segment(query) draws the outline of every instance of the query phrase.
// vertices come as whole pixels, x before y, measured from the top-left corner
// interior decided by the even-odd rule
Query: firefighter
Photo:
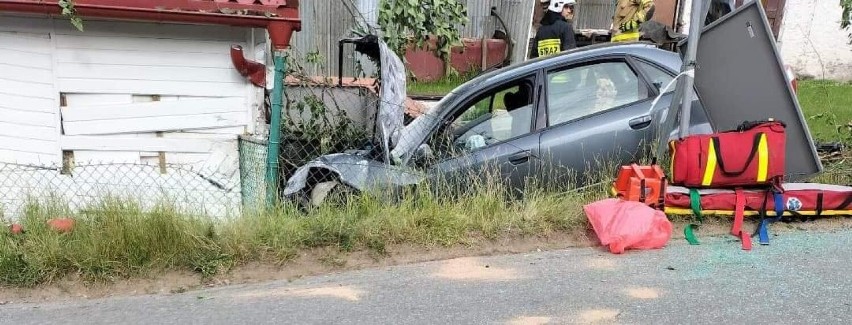
[[[576,47],[576,42],[574,32],[572,26],[567,20],[573,18],[573,11],[576,0],[551,0],[546,12],[541,21],[541,25],[538,29],[534,41],[535,47],[532,52],[532,58],[550,55]]]
[[[640,33],[639,28],[642,23],[651,19],[654,9],[654,0],[618,0],[615,14],[613,18],[612,33],[611,42],[619,42],[638,41],[640,37]]]

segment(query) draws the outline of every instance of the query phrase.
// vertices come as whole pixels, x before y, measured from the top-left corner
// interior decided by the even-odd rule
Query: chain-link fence
[[[240,170],[240,180],[243,209],[254,210],[259,209],[265,205],[266,201],[266,185],[265,178],[267,165],[267,160],[268,144],[266,140],[243,136],[241,136],[238,143]]]
[[[0,209],[3,217],[13,219],[22,217],[26,211],[26,207],[31,204],[61,206],[70,213],[84,211],[108,198],[112,198],[137,203],[143,209],[149,209],[159,204],[165,204],[190,214],[217,217],[238,215],[241,198],[238,175],[235,168],[218,167],[214,168],[193,167],[179,164],[107,163],[78,164],[73,167],[49,164],[43,165],[0,163]]]

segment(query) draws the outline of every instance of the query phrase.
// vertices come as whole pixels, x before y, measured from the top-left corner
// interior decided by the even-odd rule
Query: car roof
[[[468,81],[451,91],[452,95],[458,99],[466,98],[470,92],[475,92],[483,87],[532,73],[541,69],[573,61],[578,61],[601,56],[617,54],[625,54],[655,62],[661,65],[672,73],[676,73],[680,68],[681,60],[679,54],[657,48],[653,43],[645,42],[626,42],[624,43],[604,43],[586,46],[562,52],[551,56],[536,58],[495,70],[484,73]]]

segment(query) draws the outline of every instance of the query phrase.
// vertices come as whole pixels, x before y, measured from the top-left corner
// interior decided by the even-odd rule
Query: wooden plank
[[[244,97],[244,84],[236,83],[196,82],[170,81],[113,80],[103,79],[89,79],[59,78],[59,88],[61,92],[95,93],[104,94],[149,94],[218,97]]]
[[[77,35],[63,35],[59,34],[56,38],[57,49],[76,49],[97,50],[102,49],[111,50],[134,51],[141,51],[150,52],[153,48],[160,52],[198,53],[217,54],[221,54],[229,51],[233,41],[208,41],[197,39],[188,40],[163,38],[157,35],[157,38],[151,37],[129,37],[107,36],[91,36],[87,34]],[[247,44],[235,43],[241,45],[245,48]]]
[[[75,63],[105,65],[121,65],[134,67],[139,66],[161,66],[184,67],[203,67],[226,68],[233,66],[228,51],[224,51],[220,54],[186,53],[162,53],[154,49],[147,51],[88,50],[64,49],[59,49],[54,52],[59,65],[67,63]],[[127,70],[126,74],[132,74],[132,70]]]
[[[18,33],[6,32],[0,32],[0,47],[8,49],[12,49],[34,53],[49,54],[52,50],[48,33],[30,33],[22,32]]]
[[[21,32],[45,34],[52,32],[53,28],[51,20],[40,17],[24,17],[17,15],[4,14],[0,14],[0,21],[4,22],[0,26],[0,31],[15,32]]]
[[[18,81],[0,79],[0,93],[5,94],[46,99],[53,99],[56,97],[53,91],[54,89],[52,85],[36,84]]]
[[[42,98],[32,98],[13,93],[5,94],[1,88],[0,91],[0,107],[10,109],[24,111],[55,112],[58,105],[55,104],[55,97],[50,99]]]
[[[25,125],[0,121],[0,135],[25,139],[29,139],[51,141],[56,141],[56,128],[53,126],[37,126]]]
[[[196,129],[189,132],[176,132],[166,133],[166,135],[179,136],[195,137],[224,136],[231,138],[232,136],[241,135],[245,133],[245,126],[238,126],[236,127],[219,128],[201,129]]]
[[[63,120],[69,122],[125,119],[187,115],[196,115],[212,113],[237,112],[242,112],[246,110],[243,98],[232,97],[234,98],[222,98],[191,100],[160,102],[141,102],[128,104],[87,106],[70,106],[62,108]]]
[[[168,116],[117,120],[106,122],[102,120],[94,121],[89,121],[63,122],[64,130],[66,135],[91,135],[117,133],[130,133],[187,130],[222,127],[226,127],[246,125],[245,114],[241,112],[236,113],[221,113],[197,115]]]
[[[74,159],[77,164],[100,163],[140,163],[141,160],[139,152],[133,151],[102,151],[80,150],[74,150]]]
[[[212,153],[169,153],[167,155],[170,162],[177,164],[185,164],[193,166],[195,168],[204,168],[209,161],[212,157]]]
[[[177,67],[155,66],[138,66],[130,67],[122,65],[107,65],[75,63],[62,63],[57,66],[56,75],[61,78],[103,79],[136,80],[177,81],[189,81],[208,82],[215,81],[239,83],[244,80],[233,67],[210,68],[200,67]]]
[[[0,147],[0,162],[9,163],[26,164],[43,165],[52,166],[59,163],[59,156],[54,154],[43,154],[19,151],[11,150]]]
[[[203,139],[186,139],[152,138],[124,137],[115,136],[62,136],[60,139],[60,146],[62,150],[82,150],[105,151],[133,151],[138,152],[142,151],[151,152],[173,152],[204,153],[210,151],[215,141]]]
[[[54,113],[34,111],[27,111],[0,107],[0,121],[10,123],[34,126],[56,127],[55,122],[56,122]]]
[[[0,48],[0,58],[3,58],[3,61],[18,66],[41,69],[52,69],[52,60],[50,54],[40,54],[10,49]]]
[[[127,104],[132,103],[132,95],[128,94],[70,94],[65,94],[66,98],[66,106],[100,106],[104,105]]]
[[[15,65],[0,63],[0,78],[17,81],[53,86],[54,77],[50,70],[32,68]]]
[[[0,135],[0,149],[12,150],[15,151],[32,153],[54,155],[58,155],[59,151],[57,142],[49,140],[26,139],[21,137]]]

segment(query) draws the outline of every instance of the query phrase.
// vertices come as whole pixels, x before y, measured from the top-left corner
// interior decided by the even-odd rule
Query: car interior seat
[[[532,96],[532,86],[527,83],[519,84],[519,90],[511,95],[511,106],[507,104],[506,107],[511,117],[511,136],[514,137],[529,132],[531,121],[531,107],[530,107],[533,101]]]

